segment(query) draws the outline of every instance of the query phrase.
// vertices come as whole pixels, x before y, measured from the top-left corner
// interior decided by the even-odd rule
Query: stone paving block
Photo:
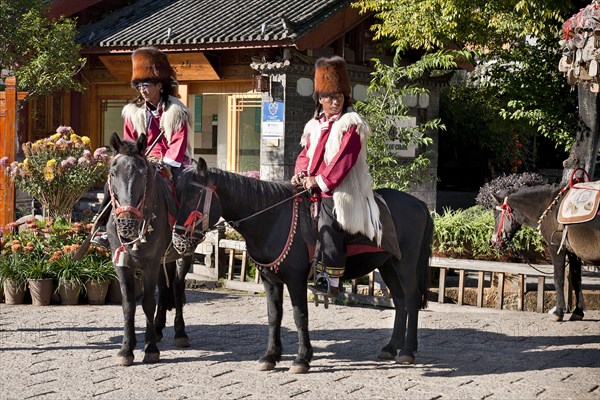
[[[394,310],[369,307],[332,305],[328,308],[309,306],[311,337],[315,353],[309,375],[293,375],[288,372],[296,353],[298,341],[289,298],[285,301],[282,333],[283,359],[272,372],[256,371],[257,361],[266,349],[268,329],[265,297],[237,292],[188,290],[184,313],[192,347],[185,349],[174,348],[172,323],[173,313],[169,313],[164,340],[160,343],[161,363],[142,364],[144,317],[139,304],[136,313],[136,334],[138,342],[134,365],[126,368],[114,365],[122,337],[122,313],[120,305],[35,307],[30,305],[9,306],[0,303],[0,399],[7,400],[28,398],[45,399],[282,399],[459,399],[541,399],[570,398],[600,400],[600,311],[587,311],[584,322],[551,322],[547,315],[528,312],[504,311],[430,303],[430,309],[420,312],[418,364],[405,366],[377,359],[378,351],[390,340],[394,317]]]

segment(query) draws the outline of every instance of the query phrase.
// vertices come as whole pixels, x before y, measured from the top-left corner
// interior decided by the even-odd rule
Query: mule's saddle
[[[569,190],[561,202],[557,217],[557,221],[562,224],[571,224],[587,222],[593,220],[596,216],[600,216],[599,206],[600,202],[600,181],[595,181],[591,182],[585,182],[574,184]]]

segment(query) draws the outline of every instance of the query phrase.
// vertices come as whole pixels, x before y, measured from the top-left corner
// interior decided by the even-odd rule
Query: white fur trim
[[[173,96],[169,96],[169,105],[163,111],[160,123],[160,127],[164,129],[166,141],[170,143],[173,132],[177,131],[185,123],[188,128],[188,135],[192,133],[191,121],[191,117],[188,109],[180,100]],[[122,117],[126,120],[130,120],[136,132],[147,134],[146,119],[146,111],[145,107],[138,107],[133,103],[129,103],[122,109]],[[186,156],[192,160],[192,154],[191,143],[188,136],[186,152]]]
[[[368,125],[356,112],[350,112],[341,116],[339,120],[333,123],[332,129],[325,147],[325,162],[331,160],[339,150],[343,134],[349,129],[351,125],[356,125],[362,146],[356,163],[343,181],[333,192],[336,217],[345,230],[352,234],[361,233],[373,240],[380,246],[382,237],[382,227],[379,218],[380,213],[372,192],[372,182],[367,163],[367,141],[371,131]],[[310,165],[321,131],[319,120],[311,119],[305,126],[301,144],[305,145],[309,136],[311,145],[307,152]]]

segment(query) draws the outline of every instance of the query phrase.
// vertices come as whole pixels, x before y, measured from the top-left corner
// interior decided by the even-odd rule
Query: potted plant
[[[56,272],[57,284],[56,292],[60,295],[61,304],[66,305],[73,305],[78,304],[80,294],[84,283],[85,271],[83,264],[72,258],[70,254],[62,254],[51,260],[51,261]]]
[[[2,284],[4,292],[6,304],[22,304],[27,283],[26,273],[15,254],[3,254],[0,258],[0,281]]]
[[[54,281],[55,275],[50,263],[46,259],[45,255],[43,254],[30,253],[28,257],[24,260],[26,264],[26,274],[33,305],[38,305],[40,306],[49,305],[54,289]]]
[[[98,256],[97,254],[91,253],[86,255],[86,256],[82,262],[84,264],[85,286],[89,304],[104,304],[108,290],[109,285],[112,280],[116,278],[116,274],[110,258]]]
[[[104,177],[107,171],[108,154],[106,147],[101,147],[92,152],[90,147],[91,141],[87,136],[79,136],[68,126],[60,126],[55,133],[46,138],[33,142],[26,142],[21,147],[26,158],[21,162],[16,161],[10,162],[7,156],[0,158],[0,168],[15,184],[19,188],[28,193],[42,204],[45,215],[54,218],[62,218],[70,222],[73,208],[79,198]]]

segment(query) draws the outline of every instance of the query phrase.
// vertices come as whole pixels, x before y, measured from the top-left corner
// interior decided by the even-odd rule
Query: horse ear
[[[207,164],[205,160],[201,157],[198,158],[197,168],[197,172],[199,175],[202,174],[206,173],[208,168],[207,169]]]
[[[119,150],[122,144],[122,142],[117,132],[113,132],[110,138],[110,147],[113,151],[115,153],[119,153]]]
[[[145,152],[147,145],[147,135],[145,134],[140,134],[137,139],[136,142],[137,148],[140,154],[145,154]]]

